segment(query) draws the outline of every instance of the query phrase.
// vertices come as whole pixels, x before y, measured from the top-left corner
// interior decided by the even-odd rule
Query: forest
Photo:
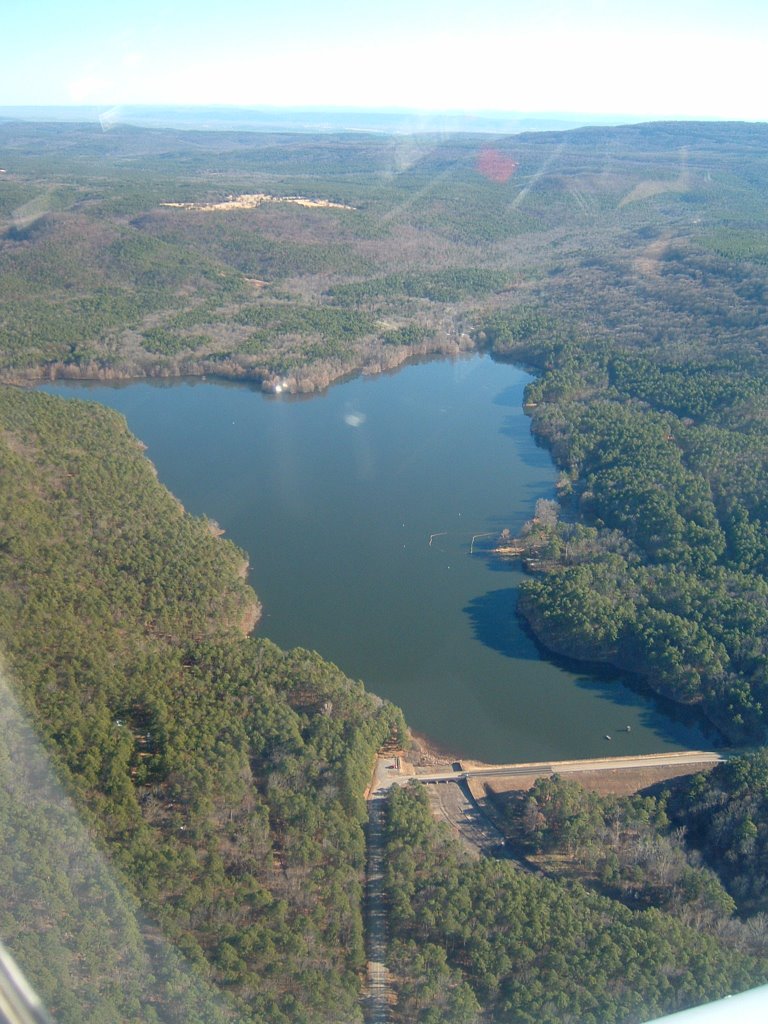
[[[162,486],[121,417],[95,406],[4,388],[0,405],[2,536],[0,543],[0,624],[7,681],[3,686],[2,833],[2,933],[59,1021],[287,1021],[328,1019],[336,1010],[355,1020],[364,949],[360,906],[365,788],[376,749],[405,732],[401,715],[308,651],[281,652],[268,642],[248,638],[256,596],[241,582],[244,554],[213,534],[209,522],[190,518]],[[33,724],[63,789],[57,789],[43,753],[34,747],[22,711]],[[110,873],[97,855],[108,854]]]
[[[390,369],[412,355],[456,352],[477,343],[487,323],[498,335],[495,351],[504,352],[510,315],[519,333],[545,318],[552,336],[579,329],[587,338],[622,346],[699,345],[713,329],[726,334],[720,358],[753,356],[764,338],[766,251],[760,248],[764,218],[766,126],[735,124],[657,124],[505,136],[463,135],[386,136],[373,133],[309,135],[151,130],[123,126],[28,124],[6,120],[0,131],[0,377],[11,382],[52,377],[129,377],[207,374],[250,379],[291,391],[318,391],[351,371]],[[204,209],[227,198],[257,194],[333,202],[334,208],[270,201],[251,208]]]
[[[60,1021],[359,1022],[364,966],[365,789],[377,749],[407,742],[403,715],[309,651],[285,652],[248,634],[259,614],[258,597],[242,582],[247,560],[209,521],[188,516],[161,484],[119,415],[18,387],[46,379],[205,375],[256,380],[266,390],[317,391],[348,373],[390,369],[413,357],[483,348],[532,370],[525,411],[560,469],[556,501],[542,501],[520,538],[527,575],[518,609],[547,649],[573,657],[633,666],[649,685],[676,701],[700,707],[731,743],[755,748],[671,791],[610,800],[549,779],[505,812],[504,827],[519,858],[470,862],[434,822],[418,787],[392,794],[387,826],[390,951],[398,1021],[638,1021],[766,981],[768,641],[768,270],[765,125],[672,123],[505,136],[279,135],[0,122],[0,642],[3,658],[0,932]],[[280,203],[207,211],[201,206],[255,193],[329,201],[333,206]]]
[[[548,443],[563,471],[559,484],[560,505],[530,523],[522,542],[539,569],[524,585],[520,609],[546,645],[559,652],[615,663],[633,663],[657,690],[684,704],[698,704],[732,743],[764,742],[767,722],[768,550],[768,493],[765,489],[765,358],[757,353],[747,359],[722,359],[714,341],[701,343],[685,362],[666,344],[636,355],[629,346],[623,353],[579,337],[557,344],[552,366],[527,391],[534,430]]]
[[[727,896],[703,869],[688,868],[692,877],[678,883],[687,888],[688,917],[631,899],[632,906],[592,890],[579,879],[571,881],[521,868],[508,860],[470,860],[444,824],[433,820],[424,786],[414,783],[409,789],[392,788],[388,808],[387,837],[391,940],[389,962],[398,982],[397,1020],[470,1024],[486,1013],[492,1020],[541,1024],[572,1019],[593,1024],[604,1022],[638,1022],[765,982],[764,935],[761,956],[753,956],[748,935],[738,941],[724,929],[707,927],[705,916],[693,914],[690,896],[721,921],[731,910]],[[576,785],[577,795],[550,781],[539,785],[530,799],[538,819],[528,841],[586,845],[592,827],[598,856],[604,852],[597,821],[603,808]],[[616,816],[613,807],[602,812],[607,820],[618,816],[618,832],[640,819],[651,832],[658,820],[658,809],[636,801]],[[641,861],[634,869],[633,892],[649,895]],[[570,800],[571,805],[562,816],[563,823],[580,822],[565,833],[554,810]],[[621,873],[604,873],[615,886]]]

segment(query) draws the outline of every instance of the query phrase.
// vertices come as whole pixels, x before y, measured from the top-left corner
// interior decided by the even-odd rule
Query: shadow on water
[[[518,588],[506,588],[492,591],[471,600],[463,610],[470,620],[475,639],[490,649],[507,657],[521,660],[546,661],[572,676],[574,686],[616,706],[617,722],[612,728],[615,732],[626,731],[626,725],[620,709],[631,709],[636,723],[664,740],[679,743],[690,749],[720,749],[728,746],[728,741],[698,708],[681,705],[656,693],[638,676],[603,663],[576,660],[553,652],[540,642],[524,618],[517,610]]]
[[[528,433],[533,441],[533,445],[529,449],[527,445],[518,449],[517,454],[522,463],[533,468],[544,468],[551,469],[553,461],[551,451],[546,441],[529,428]],[[517,442],[520,438],[523,425],[519,417],[513,415],[506,418],[499,430],[502,436],[507,437]]]
[[[664,740],[680,743],[691,749],[722,749],[729,746],[728,740],[706,717],[698,708],[680,704],[654,691],[640,676],[608,664],[574,659],[554,652],[541,643],[524,617],[517,612],[518,626],[526,635],[536,650],[538,657],[575,676],[574,685],[615,705],[639,710],[639,724]],[[619,718],[613,730],[621,731],[623,724]]]
[[[494,536],[493,543],[488,543],[486,538],[482,538],[475,543],[474,552],[475,557],[485,557],[487,571],[497,573],[509,573],[524,574],[520,556],[506,556],[498,554],[494,551],[494,546],[498,539]],[[502,527],[497,527],[499,533]],[[482,540],[486,540],[485,546]]]
[[[507,558],[490,553],[487,560],[487,567],[489,571],[497,573],[508,573],[512,571],[522,572],[520,558]]]
[[[580,688],[616,705],[636,708],[640,697],[645,704],[640,713],[640,724],[663,739],[670,739],[683,744],[690,749],[720,749],[728,746],[728,740],[697,709],[680,705],[654,692],[639,677],[600,665],[605,675],[585,675],[583,662],[577,670],[581,673],[574,683]],[[622,726],[619,718],[614,730],[618,732]]]
[[[487,647],[507,657],[537,661],[541,660],[541,655],[534,641],[533,636],[520,628],[521,621],[517,613],[518,592],[517,588],[506,588],[488,592],[481,596],[473,598],[463,610],[470,620],[475,639]]]
[[[514,408],[522,415],[521,404],[521,388],[517,385],[504,389],[496,395],[492,401],[494,405],[498,406]]]
[[[552,456],[545,448],[537,449],[518,451],[517,456],[521,464],[528,468],[537,470],[550,469],[552,465]],[[501,433],[514,440],[518,439],[518,435],[511,431],[506,431],[503,427]]]

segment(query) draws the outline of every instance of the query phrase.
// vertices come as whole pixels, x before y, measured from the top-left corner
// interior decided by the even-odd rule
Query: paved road
[[[464,779],[488,776],[542,776],[604,770],[639,769],[650,767],[669,767],[688,764],[713,764],[725,760],[724,755],[708,751],[683,751],[673,753],[590,759],[555,762],[543,762],[488,766],[459,771],[424,774],[400,775],[395,781],[408,781],[413,777],[424,783],[456,782]]]
[[[430,787],[429,798],[435,816],[447,822],[466,850],[474,857],[499,855],[503,847],[504,837],[480,809],[468,790],[465,783],[450,785],[436,785]]]
[[[367,858],[365,903],[366,925],[366,942],[368,983],[364,1003],[364,1011],[367,1024],[388,1024],[390,1017],[389,1009],[392,992],[388,969],[385,965],[388,944],[386,908],[383,887],[383,837],[386,794],[392,782],[387,778],[388,772],[386,766],[393,763],[391,759],[378,758],[368,802],[369,818],[367,832]]]

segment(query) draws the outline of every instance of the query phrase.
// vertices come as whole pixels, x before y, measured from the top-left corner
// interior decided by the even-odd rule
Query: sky
[[[79,0],[70,5],[57,0],[13,0],[3,14],[4,53],[0,65],[0,105],[212,105],[490,111],[768,120],[768,5],[762,0],[432,0],[388,0],[375,8],[359,0],[296,0],[281,6],[274,0],[135,0],[113,3]]]

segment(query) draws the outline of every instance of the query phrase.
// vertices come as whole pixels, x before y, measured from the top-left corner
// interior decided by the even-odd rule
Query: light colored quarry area
[[[336,203],[323,199],[312,199],[300,196],[277,196],[261,193],[231,195],[221,202],[209,203],[179,202],[164,202],[160,206],[207,212],[252,209],[268,203],[287,203],[312,208],[327,208],[351,210],[356,208],[345,204]]]

